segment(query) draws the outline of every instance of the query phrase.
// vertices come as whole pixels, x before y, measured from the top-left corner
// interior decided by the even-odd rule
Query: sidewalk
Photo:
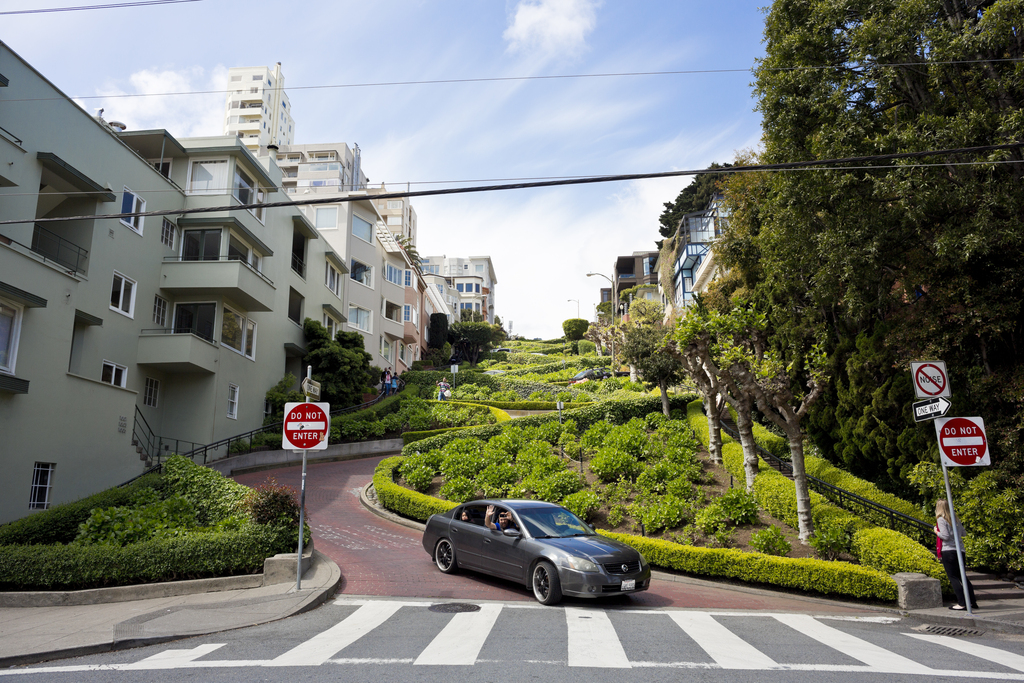
[[[319,606],[331,597],[341,581],[340,567],[323,554],[314,551],[311,565],[303,575],[301,591],[295,591],[295,581],[251,588],[192,593],[174,596],[92,604],[37,607],[0,607],[0,667],[4,667],[133,647],[256,625],[296,615]],[[119,589],[100,589],[97,593]],[[198,585],[203,582],[179,582]]]

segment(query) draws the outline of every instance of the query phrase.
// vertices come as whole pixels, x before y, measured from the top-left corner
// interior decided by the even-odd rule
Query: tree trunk
[[[803,436],[800,428],[797,424],[786,429],[790,448],[796,497],[799,532],[799,537],[802,544],[807,545],[814,532],[813,522],[811,514],[811,504],[805,467],[803,451]]]
[[[709,431],[709,444],[708,446],[709,454],[713,463],[718,464],[722,464],[722,442],[720,421],[721,419],[721,405],[716,394],[705,398],[705,405],[707,416]]]
[[[667,417],[671,417],[670,412],[670,407],[667,382],[663,380],[659,382],[663,414]]]
[[[637,371],[635,366],[631,364],[629,367],[629,371],[630,381],[635,382],[637,381]]]
[[[759,458],[757,452],[752,429],[753,423],[751,402],[749,396],[737,401],[734,406],[737,414],[737,425],[744,456],[744,467],[747,491],[752,493],[755,477],[758,472]]]

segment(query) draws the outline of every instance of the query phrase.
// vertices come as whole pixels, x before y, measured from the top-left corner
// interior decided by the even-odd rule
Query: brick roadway
[[[307,467],[306,507],[317,549],[337,563],[342,573],[341,593],[355,595],[480,600],[530,601],[533,594],[523,586],[473,573],[444,575],[434,567],[430,555],[422,548],[420,532],[380,518],[364,508],[359,499],[359,492],[371,479],[374,468],[383,456],[357,460],[312,464]],[[871,611],[854,605],[820,604],[783,593],[753,593],[722,586],[695,585],[655,579],[648,591],[630,596],[603,600],[602,604],[630,606],[760,610],[841,614],[867,613]],[[300,488],[302,467],[293,467],[236,475],[234,479],[247,486],[257,486],[273,476],[278,483]]]

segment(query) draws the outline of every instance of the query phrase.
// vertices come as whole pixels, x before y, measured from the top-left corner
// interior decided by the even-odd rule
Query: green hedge
[[[830,595],[893,601],[898,597],[897,585],[890,576],[876,569],[842,562],[780,557],[729,549],[706,548],[682,545],[668,541],[609,532],[601,530],[600,534],[620,541],[637,549],[651,564],[695,575],[721,577]]]
[[[595,367],[610,367],[611,363],[610,357],[587,357],[578,356],[562,361],[549,362],[517,369],[509,370],[505,372],[504,376],[509,377],[513,377],[530,374],[538,374],[542,375],[568,368],[572,368],[587,369]]]
[[[11,545],[0,547],[0,590],[68,590],[255,573],[262,571],[264,559],[278,553],[293,551],[289,540],[293,533],[276,527],[251,524],[238,531],[202,533],[152,540],[121,547],[108,545]]]
[[[816,529],[840,527],[852,535],[851,553],[864,565],[885,572],[920,572],[941,580],[946,591],[950,588],[940,563],[921,545],[899,532],[876,528],[869,522],[848,511],[831,504],[822,496],[812,491],[810,495],[812,519]],[[792,481],[759,460],[759,472],[755,479],[754,494],[760,507],[769,514],[794,528],[798,527],[795,487]],[[742,447],[723,433],[723,460],[725,468],[737,479],[745,481]],[[699,399],[687,405],[688,422],[706,448],[708,442],[708,424]],[[778,438],[759,425],[755,425],[755,439]]]
[[[31,544],[41,544],[45,545],[71,543],[79,533],[79,525],[88,519],[92,509],[125,506],[129,505],[138,491],[147,488],[156,490],[159,495],[167,486],[168,482],[160,475],[151,474],[140,478],[128,485],[105,490],[88,497],[76,501],[58,505],[52,508],[0,526],[0,546]]]
[[[550,411],[557,410],[557,403],[550,401],[518,401],[514,402],[481,400],[474,400],[476,404],[494,407],[505,411],[512,410],[541,410]]]
[[[400,464],[404,458],[400,455],[382,460],[376,468],[373,477],[374,490],[378,499],[384,508],[406,517],[420,521],[426,521],[431,515],[445,512],[455,507],[457,503],[442,500],[413,491],[394,483],[394,471]]]

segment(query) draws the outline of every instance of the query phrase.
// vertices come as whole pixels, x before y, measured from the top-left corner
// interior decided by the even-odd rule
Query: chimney
[[[273,144],[269,144],[267,148],[270,158],[276,162],[277,160],[277,154],[279,147]]]

